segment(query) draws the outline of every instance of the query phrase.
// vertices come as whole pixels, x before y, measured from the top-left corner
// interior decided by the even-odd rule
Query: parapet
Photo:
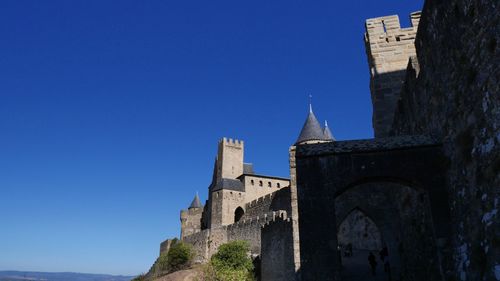
[[[274,213],[278,213],[273,216],[272,220],[269,220],[261,227],[265,228],[271,225],[278,223],[286,222],[287,223],[291,223],[291,218],[289,217],[288,216],[286,211],[281,211],[277,212],[272,212]]]
[[[219,142],[219,144],[227,146],[239,147],[243,147],[244,145],[244,141],[242,140],[235,139],[223,137]]]
[[[371,73],[372,77],[377,74],[402,70],[406,67],[409,57],[415,54],[414,42],[420,18],[421,12],[415,12],[410,15],[411,27],[402,28],[400,22],[399,17],[395,15],[373,18],[366,20],[365,29],[366,27],[365,40],[369,61]]]
[[[401,27],[400,21],[398,15],[392,15],[380,17],[375,18],[367,19],[365,24],[367,36],[381,35],[385,34],[390,35],[399,33],[403,31],[416,30],[418,26],[420,20],[421,12],[417,11],[410,14],[410,20],[411,26],[405,28]]]
[[[262,227],[265,225],[277,220],[286,220],[287,218],[287,212],[283,210],[279,210],[281,211],[274,211],[266,213],[261,216],[259,216],[240,221],[230,225],[224,226],[228,231],[229,231],[236,228],[244,228],[250,225],[253,225],[258,224]]]

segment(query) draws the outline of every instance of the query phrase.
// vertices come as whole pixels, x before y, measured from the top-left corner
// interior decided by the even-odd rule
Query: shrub
[[[220,246],[217,253],[212,256],[208,269],[204,272],[207,274],[217,278],[211,280],[229,281],[240,281],[245,280],[247,281],[254,280],[253,273],[254,267],[251,259],[248,254],[249,250],[249,245],[247,241],[234,241],[227,243]],[[212,279],[207,278],[208,281]]]
[[[162,253],[158,258],[155,263],[154,266],[154,271],[155,275],[160,275],[169,271],[168,264],[168,254],[166,253]]]
[[[194,256],[194,252],[191,245],[185,243],[180,241],[173,244],[169,250],[165,258],[161,259],[161,263],[166,262],[166,269],[170,272],[176,271],[190,266]]]

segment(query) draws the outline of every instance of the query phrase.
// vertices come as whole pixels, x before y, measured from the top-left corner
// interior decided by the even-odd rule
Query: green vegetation
[[[203,274],[204,276],[202,280],[209,281],[251,281],[255,280],[253,273],[254,267],[251,259],[248,254],[249,250],[249,245],[247,241],[233,241],[226,244],[221,245],[217,253],[213,255],[209,264],[205,268]]]
[[[187,268],[191,265],[194,255],[194,251],[190,245],[178,240],[174,240],[168,252],[161,254],[155,262],[152,268],[150,273],[153,276],[157,277],[165,275],[169,273]]]
[[[194,252],[191,245],[181,242],[175,242],[171,247],[167,255],[166,263],[168,271],[172,272],[186,268],[190,266],[194,256]]]

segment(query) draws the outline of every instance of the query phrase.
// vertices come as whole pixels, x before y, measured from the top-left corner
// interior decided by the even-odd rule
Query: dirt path
[[[161,277],[154,280],[155,281],[194,281],[195,279],[199,274],[199,268],[192,268],[194,269],[190,269],[178,271]]]

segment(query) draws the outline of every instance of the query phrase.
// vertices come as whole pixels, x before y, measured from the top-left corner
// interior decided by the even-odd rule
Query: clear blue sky
[[[408,25],[408,13],[421,9],[423,1],[384,0],[318,1],[277,0],[269,1],[141,1],[65,0],[43,1],[5,0],[0,6],[0,270],[69,271],[120,274],[137,274],[147,270],[157,256],[160,241],[179,234],[179,209],[187,207],[197,190],[205,201],[218,139],[224,136],[246,140],[246,162],[253,162],[258,173],[288,177],[288,148],[296,139],[307,113],[308,93],[312,93],[315,113],[322,122],[326,118],[338,140],[372,137],[368,66],[363,43],[364,22],[366,18],[399,13],[404,25]]]

